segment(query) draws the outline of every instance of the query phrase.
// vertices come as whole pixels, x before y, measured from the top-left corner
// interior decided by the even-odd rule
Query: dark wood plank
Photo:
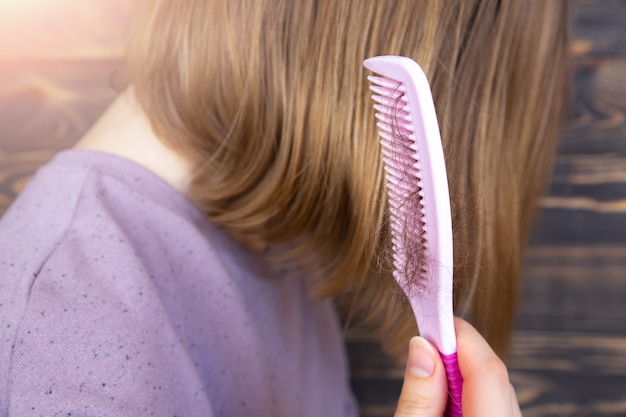
[[[626,279],[624,279],[626,268],[626,245],[615,246],[609,245],[595,246],[534,246],[527,253],[524,271],[524,281],[517,329],[524,331],[582,332],[590,334],[617,335],[626,337]]]
[[[516,388],[524,416],[528,417],[565,416],[595,417],[600,416],[626,416],[626,402],[624,398],[624,379],[626,375],[626,337],[595,336],[580,332],[518,332],[513,341],[514,348],[508,361],[512,381]]]
[[[618,58],[595,60],[574,61],[574,74],[571,92],[572,97],[570,114],[563,131],[560,152],[561,157],[577,153],[590,154],[598,154],[603,148],[612,151],[626,152],[626,146],[621,139],[626,132],[625,110],[626,102],[626,56]]]
[[[574,39],[573,52],[575,56],[613,56],[626,54],[626,26],[623,21],[626,14],[626,1],[622,0],[576,0],[570,2],[574,13],[573,35]]]
[[[525,416],[611,416],[626,415],[626,403],[623,398],[623,383],[626,373],[626,282],[623,278],[626,270],[626,246],[551,246],[533,246],[527,253],[522,299],[517,328],[508,360],[512,380],[516,387]]]
[[[579,62],[576,66],[571,116],[565,126],[549,193],[541,202],[542,211],[531,241],[545,245],[552,244],[566,245],[617,244],[626,243],[626,139],[626,58]]]

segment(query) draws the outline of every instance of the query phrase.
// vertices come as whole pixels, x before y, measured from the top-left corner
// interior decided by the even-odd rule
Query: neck
[[[147,118],[136,101],[131,87],[117,98],[95,124],[75,146],[75,148],[92,150],[108,153],[128,159],[148,169],[182,193],[186,193],[191,175],[191,163],[162,142],[153,131]]]

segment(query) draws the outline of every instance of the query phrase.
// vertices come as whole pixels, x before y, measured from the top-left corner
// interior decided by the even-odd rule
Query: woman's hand
[[[456,325],[459,367],[463,378],[462,408],[464,417],[481,417],[485,416],[504,417],[522,417],[513,387],[510,383],[506,367],[476,330],[469,324],[461,319],[456,319]],[[423,338],[416,337],[411,340],[404,382],[395,417],[443,417],[447,399],[447,384],[443,364],[434,347]]]

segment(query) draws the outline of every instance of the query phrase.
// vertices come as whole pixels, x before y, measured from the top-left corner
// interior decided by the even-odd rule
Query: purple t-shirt
[[[349,387],[347,363],[336,313],[330,300],[311,300],[301,278],[271,272],[261,256],[246,250],[204,219],[191,203],[152,173],[127,160],[110,155],[87,151],[72,150],[63,152],[38,172],[0,221],[0,416],[166,416],[171,417],[248,416],[353,416],[358,413]]]

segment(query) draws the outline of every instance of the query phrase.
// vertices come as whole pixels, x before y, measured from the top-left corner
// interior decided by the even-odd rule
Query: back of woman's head
[[[366,1],[362,0],[157,0],[150,2],[129,55],[131,78],[138,98],[161,139],[193,162],[195,178],[188,194],[209,219],[244,244],[259,251],[278,246],[276,261],[298,265],[318,278],[318,291],[338,295],[352,313],[372,324],[392,352],[401,349],[415,327],[408,304],[403,302],[389,273],[389,246],[384,178],[363,60],[369,56],[390,54],[410,56],[422,66],[430,80],[442,132],[452,201],[455,248],[455,295],[458,308],[464,308],[492,344],[502,351],[508,341],[518,288],[520,261],[534,206],[544,186],[554,152],[563,104],[568,16],[565,1],[469,0]]]

